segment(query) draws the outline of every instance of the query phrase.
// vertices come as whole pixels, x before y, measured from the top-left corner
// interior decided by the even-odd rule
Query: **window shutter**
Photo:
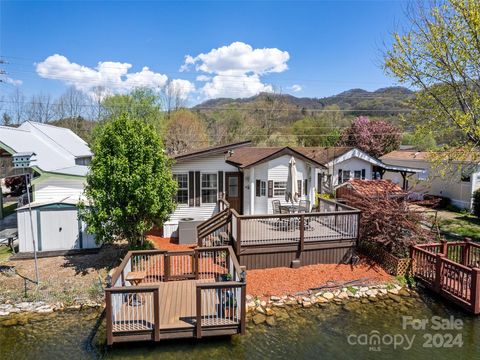
[[[323,173],[318,173],[317,176],[317,189],[318,193],[322,193],[323,191]]]
[[[308,196],[308,179],[305,179],[304,182],[304,195],[307,196]]]
[[[200,206],[201,202],[201,182],[200,173],[201,172],[197,171],[195,173],[195,206],[198,207]]]
[[[219,199],[223,198],[224,192],[224,175],[223,171],[219,171],[218,174],[218,197]]]
[[[342,174],[343,174],[342,169],[339,169],[338,172],[338,184],[344,183],[343,182],[342,179],[343,181]]]
[[[364,180],[366,176],[366,171],[367,170],[363,169],[361,171],[361,178]]]
[[[188,203],[190,207],[193,207],[194,205],[194,191],[195,193],[194,186],[194,172],[192,171],[191,170],[188,174],[188,192],[189,196]]]
[[[257,197],[260,197],[260,190],[261,184],[261,180],[258,180],[257,178],[256,183],[255,193]]]
[[[297,180],[298,195],[301,196],[302,194],[302,180]]]
[[[273,197],[273,180],[268,180],[268,197],[271,198]]]

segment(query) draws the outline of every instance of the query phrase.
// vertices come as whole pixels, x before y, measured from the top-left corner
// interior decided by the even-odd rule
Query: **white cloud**
[[[196,80],[199,81],[207,81],[211,80],[211,77],[206,75],[200,75],[196,77]]]
[[[288,69],[287,63],[290,57],[288,52],[273,48],[253,49],[251,45],[240,42],[235,42],[229,45],[214,49],[207,53],[202,53],[196,56],[187,55],[180,71],[186,71],[193,67],[197,71],[212,74],[212,78],[202,77],[200,81],[208,81],[202,88],[203,94],[209,98],[222,97],[246,97],[254,95],[260,92],[270,92],[274,90],[271,85],[263,83],[260,77],[265,74],[282,72]]]
[[[296,84],[292,85],[289,89],[293,92],[299,92],[303,90],[301,89],[303,89],[301,85]]]
[[[128,73],[132,66],[130,63],[110,62],[99,62],[95,68],[86,67],[69,61],[65,56],[54,54],[36,65],[36,70],[38,75],[44,78],[51,79],[56,79],[73,86],[86,93],[92,95],[92,89],[97,86],[101,86],[106,88],[108,92],[116,93],[129,91],[137,87],[163,88],[167,84],[168,80],[167,75],[155,72],[144,66],[140,72]],[[194,84],[186,80],[176,79],[170,82],[181,91],[183,97],[187,98],[189,93],[195,90]]]
[[[19,86],[23,84],[23,81],[21,80],[14,79],[7,76],[5,76],[3,80],[0,80],[0,82],[3,81],[8,84],[14,85],[15,86]]]
[[[187,80],[179,79],[174,79],[169,82],[166,86],[169,87],[169,92],[172,94],[178,94],[179,98],[183,100],[187,100],[190,93],[194,92],[196,90],[194,84]]]

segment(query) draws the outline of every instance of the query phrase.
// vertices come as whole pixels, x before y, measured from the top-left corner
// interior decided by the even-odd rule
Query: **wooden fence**
[[[440,243],[419,245],[413,246],[411,250],[412,266],[415,277],[426,286],[469,311],[475,314],[480,314],[480,245],[470,241],[456,242],[449,242],[443,241]]]
[[[244,269],[239,265],[234,252],[230,246],[203,248],[186,251],[173,251],[153,250],[128,252],[110,280],[111,286],[105,289],[107,342],[110,346],[113,342],[146,340],[158,341],[162,338],[215,336],[220,335],[228,335],[245,332],[245,316],[246,286]]]

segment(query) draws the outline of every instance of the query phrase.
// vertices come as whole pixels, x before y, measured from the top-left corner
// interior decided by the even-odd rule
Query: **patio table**
[[[285,209],[289,212],[287,213],[298,213],[300,208],[298,205],[282,205],[281,208]]]
[[[135,286],[138,286],[144,280],[146,276],[146,272],[142,271],[131,271],[133,272],[129,272],[125,278],[125,280],[131,283]],[[134,306],[139,306],[143,304],[143,295],[141,292],[140,294],[134,293],[130,293],[128,296],[128,304]]]

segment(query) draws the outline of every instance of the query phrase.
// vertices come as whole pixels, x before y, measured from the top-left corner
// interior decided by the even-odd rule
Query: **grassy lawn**
[[[447,218],[439,217],[438,221],[440,229],[441,230],[448,233],[452,233],[464,237],[469,237],[475,240],[480,241],[480,220],[476,217],[469,214],[459,213],[454,213],[458,216],[451,218]]]
[[[12,202],[8,203],[5,203],[3,208],[3,212],[4,216],[5,217],[15,212],[15,210],[17,206],[17,202]]]
[[[5,246],[0,246],[0,264],[1,264],[7,261],[11,254],[11,250],[9,247]]]

